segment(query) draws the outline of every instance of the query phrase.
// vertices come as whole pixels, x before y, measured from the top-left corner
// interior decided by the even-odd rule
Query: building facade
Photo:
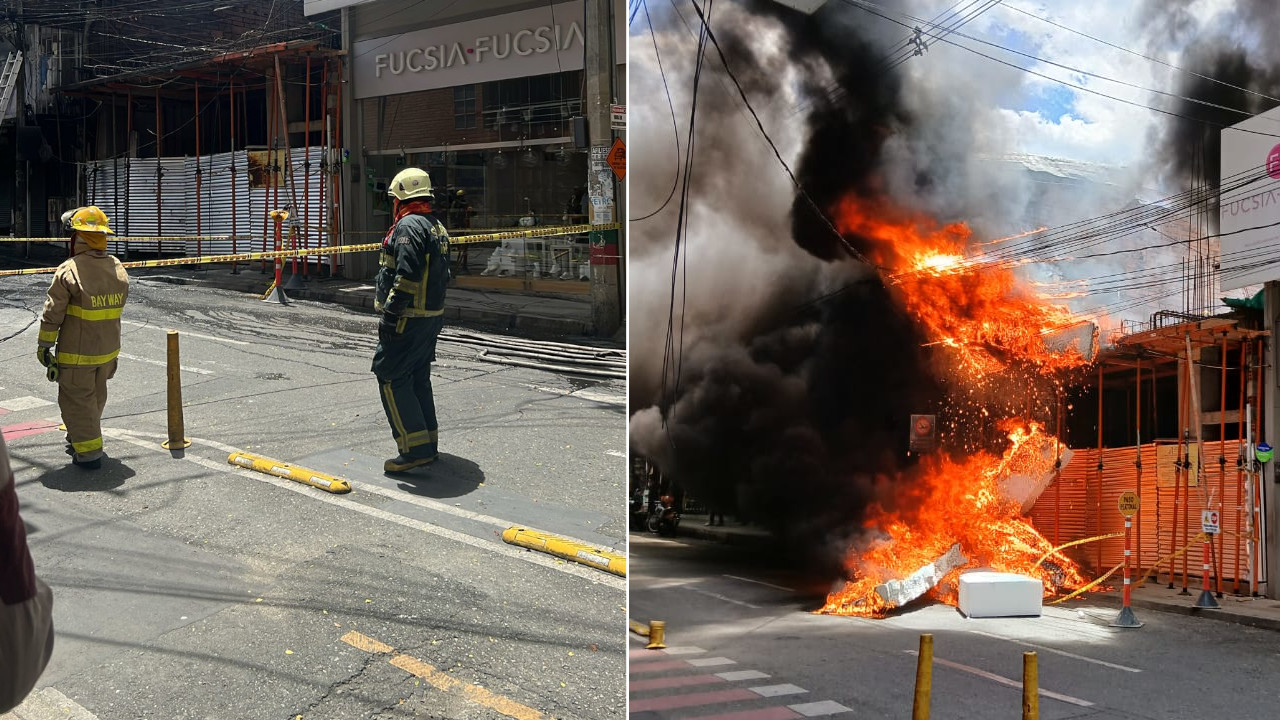
[[[611,73],[603,79],[610,104],[625,105],[625,4],[620,0],[571,0],[551,3],[498,1],[459,3],[405,0],[376,0],[342,7],[347,70],[344,114],[351,119],[344,132],[347,153],[345,212],[348,234],[379,238],[390,222],[386,185],[401,168],[415,165],[431,172],[441,215],[454,234],[482,229],[530,228],[588,223],[594,218],[589,197],[588,97],[589,49],[601,34],[588,25],[587,2],[603,9],[613,31],[607,34]],[[517,290],[586,293],[592,280],[586,234],[476,247],[458,262],[459,284]],[[340,0],[312,0],[308,12],[323,12],[345,4]],[[351,267],[354,275],[371,274],[375,267]],[[610,221],[623,216],[620,201]]]

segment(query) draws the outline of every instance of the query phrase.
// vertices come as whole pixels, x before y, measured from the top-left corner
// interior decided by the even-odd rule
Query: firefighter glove
[[[392,315],[384,314],[379,322],[378,331],[379,340],[384,346],[397,343],[403,339],[403,335],[397,330],[398,318]]]
[[[46,375],[49,381],[56,382],[59,376],[59,368],[56,356],[48,347],[40,346],[37,350],[37,359],[46,369]]]

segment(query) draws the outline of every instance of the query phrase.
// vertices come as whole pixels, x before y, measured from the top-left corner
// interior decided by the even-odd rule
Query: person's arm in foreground
[[[0,714],[20,704],[33,687],[48,663],[54,644],[52,613],[53,600],[51,590],[35,576],[33,562],[27,545],[25,527],[18,513],[18,502],[7,450],[0,435]]]

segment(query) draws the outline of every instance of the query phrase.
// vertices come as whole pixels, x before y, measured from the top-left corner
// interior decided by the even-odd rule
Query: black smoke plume
[[[730,508],[785,538],[828,571],[837,571],[848,540],[871,502],[888,498],[887,487],[902,481],[907,464],[908,415],[937,409],[942,393],[931,373],[919,330],[891,298],[878,275],[848,259],[845,243],[860,244],[858,237],[842,239],[789,188],[786,202],[773,204],[791,212],[789,241],[819,259],[839,261],[823,267],[836,290],[814,301],[821,273],[815,270],[808,280],[784,274],[750,296],[722,298],[722,313],[746,317],[733,333],[702,334],[687,320],[678,388],[670,381],[664,397],[654,371],[631,374],[632,420],[632,448],[656,463],[665,475],[714,508]],[[838,2],[810,17],[769,2],[753,0],[734,6],[747,14],[742,22],[712,23],[730,65],[757,107],[768,106],[778,93],[779,76],[755,48],[761,23],[784,29],[788,62],[807,70],[800,76],[808,112],[794,117],[797,134],[807,116],[809,137],[795,171],[815,203],[827,213],[844,196],[882,197],[884,182],[878,172],[884,139],[911,121],[900,102],[899,81],[882,63],[890,43],[867,37],[856,12]],[[699,100],[698,128],[716,128],[698,135],[700,167],[741,168],[742,144],[728,141],[722,130],[737,107]],[[696,172],[692,195],[718,208],[759,214],[760,200],[739,172]],[[703,83],[714,89],[721,66],[708,60]]]

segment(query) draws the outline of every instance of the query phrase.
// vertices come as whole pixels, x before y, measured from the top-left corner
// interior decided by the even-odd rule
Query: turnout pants
[[[101,418],[107,399],[107,381],[114,376],[118,362],[113,360],[106,364],[98,366],[64,366],[60,368],[58,401],[63,421],[67,428],[67,441],[71,446],[78,461],[91,461],[103,456],[103,442],[101,430]]]
[[[381,400],[399,452],[409,457],[420,458],[435,456],[438,451],[438,426],[430,375],[431,364],[435,359],[436,338],[443,325],[443,317],[428,318],[409,318],[401,336],[380,342],[373,361],[373,369],[378,380]]]

